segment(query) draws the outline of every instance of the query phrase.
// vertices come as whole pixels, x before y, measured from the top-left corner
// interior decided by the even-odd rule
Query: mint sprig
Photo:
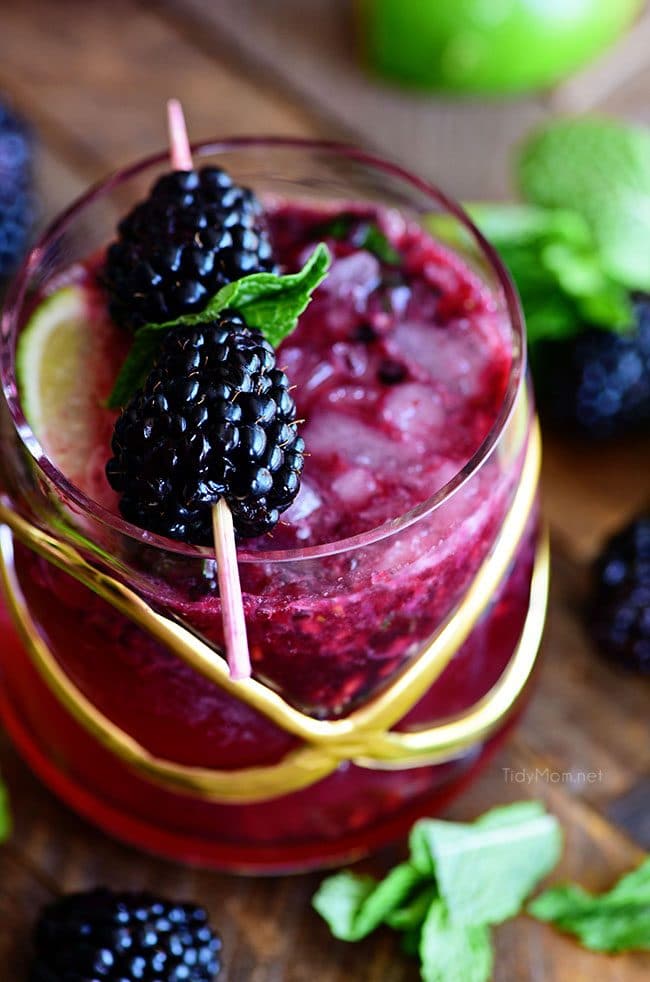
[[[528,912],[538,919],[552,923],[562,931],[576,935],[584,946],[592,950],[612,953],[633,950],[650,950],[650,856],[637,869],[620,879],[616,886],[608,892],[600,895],[592,895],[578,886],[570,884],[556,886],[543,893],[529,905]]]
[[[516,165],[517,181],[523,195],[528,201],[543,207],[569,209],[583,218],[591,231],[603,268],[612,279],[629,289],[650,290],[650,130],[613,118],[585,116],[552,120],[533,133],[521,148]]]
[[[118,376],[108,401],[109,408],[118,408],[124,405],[143,382],[150,370],[165,332],[178,327],[200,325],[214,319],[224,309],[238,310],[250,327],[257,328],[268,341],[275,347],[295,329],[300,315],[306,308],[314,291],[326,276],[331,260],[329,249],[322,243],[315,248],[300,272],[280,276],[272,273],[258,273],[249,275],[224,286],[199,313],[186,315],[165,323],[145,325],[137,331],[133,344]]]
[[[535,342],[545,339],[569,339],[591,326],[621,333],[635,326],[630,291],[650,291],[650,129],[611,118],[586,116],[551,120],[533,132],[520,148],[515,161],[515,176],[524,204],[471,204],[466,206],[480,229],[496,247],[514,279],[522,301],[533,357]],[[431,216],[431,231],[455,245],[472,246],[460,236],[458,223],[444,216]]]
[[[422,978],[427,982],[487,982],[493,961],[488,927],[516,914],[530,891],[558,860],[562,838],[557,820],[546,813],[539,802],[523,802],[490,811],[471,825],[423,819],[414,826],[410,837],[410,858],[393,869],[381,882],[345,870],[325,880],[312,900],[315,908],[327,922],[335,936],[346,941],[358,941],[383,923],[402,933],[405,950],[420,954]]]
[[[587,324],[622,333],[633,325],[633,312],[627,289],[613,278],[606,269],[587,222],[581,215],[567,210],[555,210],[524,204],[469,203],[465,206],[478,227],[496,248],[515,281],[524,310],[529,344],[545,339],[572,337],[581,332]],[[429,222],[432,232],[457,247],[469,245],[459,240],[457,223],[452,224],[445,216],[432,216]]]

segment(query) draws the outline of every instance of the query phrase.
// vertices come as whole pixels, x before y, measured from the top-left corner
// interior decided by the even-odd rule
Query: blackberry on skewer
[[[200,546],[214,541],[226,648],[232,678],[247,678],[251,672],[235,542],[235,529],[241,538],[270,531],[298,493],[305,446],[296,431],[296,412],[287,377],[275,367],[274,345],[290,332],[330,263],[326,248],[319,246],[299,273],[283,277],[258,271],[231,281],[205,302],[200,313],[186,313],[170,321],[135,324],[134,343],[114,388],[110,404],[124,407],[114,429],[113,457],[107,466],[107,478],[119,495],[122,515],[146,529]],[[172,166],[176,176],[194,173],[181,104],[171,100],[168,107]],[[180,222],[176,204],[173,211],[175,229]],[[114,299],[110,274],[103,276]],[[218,247],[213,256],[214,265],[221,263]],[[179,269],[179,290],[184,273]]]

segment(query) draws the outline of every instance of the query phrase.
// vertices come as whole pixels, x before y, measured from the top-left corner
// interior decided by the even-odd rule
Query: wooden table
[[[38,169],[46,219],[96,177],[163,144],[163,100],[173,94],[184,100],[194,137],[250,132],[343,136],[374,146],[439,181],[453,195],[477,198],[505,194],[508,182],[506,160],[511,142],[554,109],[600,108],[650,120],[650,21],[647,17],[606,60],[547,97],[498,104],[446,103],[404,94],[367,82],[354,64],[344,3],[327,0],[170,0],[160,3],[23,0],[2,5],[0,16],[0,86],[36,124],[41,140]],[[599,891],[640,860],[642,848],[623,828],[636,796],[648,809],[650,782],[649,684],[605,665],[592,650],[579,616],[588,563],[605,535],[650,498],[649,443],[625,443],[606,451],[547,440],[544,469],[545,507],[553,538],[553,579],[550,615],[538,690],[521,727],[473,788],[449,812],[450,818],[471,819],[489,806],[528,796],[540,797],[562,821],[567,845],[558,873]],[[208,906],[223,936],[226,982],[349,982],[404,982],[418,978],[416,964],[401,954],[388,931],[356,946],[334,942],[309,905],[320,876],[254,880],[206,873],[147,858],[106,838],[69,812],[34,780],[4,737],[0,735],[0,766],[12,796],[15,830],[11,841],[0,849],[0,964],[5,982],[23,979],[30,924],[39,905],[60,892],[105,883],[121,888],[142,887],[195,898]],[[522,917],[497,930],[497,981],[639,982],[650,977],[650,956],[606,957],[589,953],[545,926]],[[541,773],[531,786],[506,782],[504,768]],[[390,851],[365,865],[380,873],[396,856]],[[600,780],[590,784],[578,781],[584,772],[599,772]],[[575,780],[550,778],[565,772]]]

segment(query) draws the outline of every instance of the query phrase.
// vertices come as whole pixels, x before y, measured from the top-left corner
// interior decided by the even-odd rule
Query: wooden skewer
[[[232,516],[226,501],[222,497],[212,509],[213,536],[222,609],[222,617],[225,647],[231,678],[239,680],[251,677],[251,667]],[[176,170],[188,171],[194,168],[182,106],[178,100],[172,99],[167,104],[171,166]]]

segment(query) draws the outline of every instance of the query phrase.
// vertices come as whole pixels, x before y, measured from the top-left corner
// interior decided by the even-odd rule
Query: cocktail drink
[[[2,623],[1,706],[6,727],[33,769],[71,806],[107,830],[146,849],[226,869],[278,871],[349,860],[395,837],[418,815],[439,809],[470,779],[517,715],[541,634],[546,590],[546,552],[539,535],[536,496],[540,446],[525,375],[523,330],[515,294],[498,259],[461,212],[438,191],[401,170],[358,151],[329,144],[279,140],[236,140],[196,146],[196,166],[219,166],[259,196],[276,268],[294,273],[323,241],[333,257],[329,272],[275,358],[291,382],[305,451],[300,490],[270,534],[241,538],[237,550],[254,677],[235,682],[227,670],[215,557],[212,548],[127,521],[106,473],[116,412],[105,405],[133,339],[110,316],[103,272],[116,225],[167,168],[162,154],[119,173],[75,203],[46,233],[13,285],[3,317],[0,512],[7,612]],[[20,373],[37,389],[36,371],[66,395],[35,425]],[[16,346],[36,317],[39,338],[16,375]]]

